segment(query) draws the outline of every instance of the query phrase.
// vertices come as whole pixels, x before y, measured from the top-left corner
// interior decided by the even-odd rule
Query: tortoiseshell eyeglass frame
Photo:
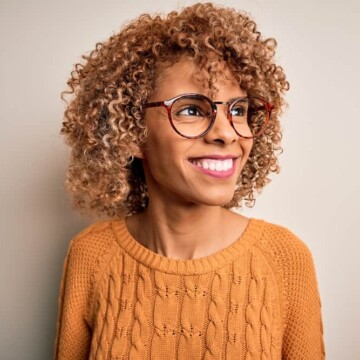
[[[264,131],[269,122],[271,117],[271,113],[274,108],[274,105],[259,97],[239,97],[227,102],[225,101],[213,101],[209,98],[204,95],[196,93],[185,93],[172,98],[168,100],[161,101],[155,102],[149,102],[144,104],[144,108],[160,107],[161,106],[165,107],[167,111],[168,118],[172,127],[176,133],[183,137],[190,139],[195,139],[200,138],[204,136],[210,131],[214,124],[216,119],[217,109],[217,105],[220,104],[228,105],[227,117],[232,127],[238,136],[245,139],[251,139],[260,136]],[[209,127],[204,131],[200,134],[195,136],[189,136],[185,135],[178,131],[173,122],[171,114],[171,110],[174,103],[182,97],[191,97],[195,99],[199,99],[207,101],[210,104],[212,111]],[[233,106],[240,100],[247,100],[251,103],[255,100],[259,101],[262,105],[255,108],[250,108],[251,111],[262,110],[266,110],[266,118],[260,130],[255,134],[251,136],[245,136],[240,134],[236,129],[233,123],[231,111]]]

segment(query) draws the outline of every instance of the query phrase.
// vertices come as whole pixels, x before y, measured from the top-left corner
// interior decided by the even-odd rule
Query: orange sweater
[[[259,219],[251,218],[247,228],[239,239],[231,245],[207,257],[189,260],[178,260],[165,257],[151,251],[133,239],[127,230],[124,219],[111,220],[99,222],[85,229],[72,240],[65,260],[59,297],[57,330],[54,359],[65,360],[94,359],[98,360],[143,359],[167,360],[176,359],[228,359],[319,360],[325,358],[320,297],[312,255],[307,245],[288,229]]]

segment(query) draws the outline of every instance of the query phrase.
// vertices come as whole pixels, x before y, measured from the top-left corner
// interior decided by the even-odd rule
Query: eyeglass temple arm
[[[146,103],[143,105],[145,108],[154,107],[163,106],[164,104],[163,100],[162,102],[154,102]]]

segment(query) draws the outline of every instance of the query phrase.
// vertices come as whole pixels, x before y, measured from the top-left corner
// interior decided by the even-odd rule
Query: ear
[[[139,146],[137,145],[133,147],[132,152],[131,152],[133,157],[140,159],[145,159],[144,149],[143,149]]]

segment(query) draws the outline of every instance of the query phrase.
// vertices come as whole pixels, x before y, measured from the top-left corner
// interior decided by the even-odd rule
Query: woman
[[[83,65],[78,64],[68,83],[72,97],[66,111],[62,131],[73,150],[66,183],[75,205],[81,211],[107,215],[111,219],[95,223],[76,236],[71,242],[65,262],[60,294],[55,359],[325,359],[320,298],[312,256],[306,244],[288,229],[259,219],[245,217],[229,210],[241,206],[243,199],[249,207],[254,203],[254,190],[260,191],[268,181],[269,172],[279,172],[276,153],[281,150],[279,115],[284,104],[283,93],[289,88],[283,70],[273,62],[275,40],[262,38],[254,22],[244,13],[210,4],[197,4],[163,17],[140,16],[107,41],[97,45]]]

